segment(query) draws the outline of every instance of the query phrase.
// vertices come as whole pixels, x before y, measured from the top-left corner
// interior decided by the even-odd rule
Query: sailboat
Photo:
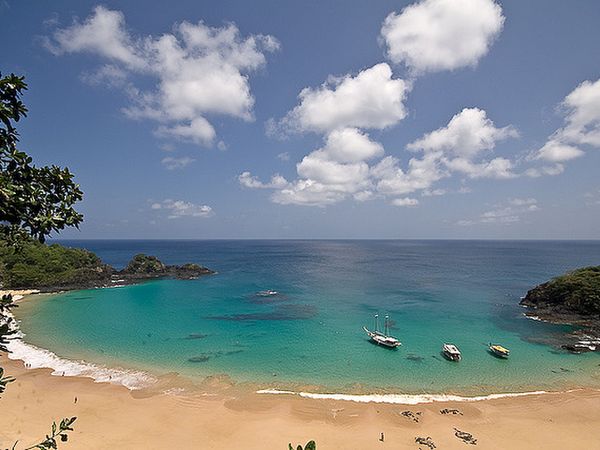
[[[384,325],[384,331],[383,333],[379,331],[379,319],[377,313],[375,316],[375,330],[371,331],[363,326],[363,329],[371,339],[376,344],[384,346],[388,348],[395,348],[401,345],[401,342],[396,338],[390,335],[389,334],[389,316],[387,315],[385,316]]]

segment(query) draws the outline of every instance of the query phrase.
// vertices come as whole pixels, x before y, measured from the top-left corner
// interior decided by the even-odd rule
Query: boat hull
[[[363,327],[364,330],[370,338],[371,342],[384,347],[392,349],[400,346],[402,344],[398,340],[390,336],[386,336],[369,330],[365,327]]]

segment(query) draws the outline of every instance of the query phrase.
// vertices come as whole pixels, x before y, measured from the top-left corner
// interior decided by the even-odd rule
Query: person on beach
[[[384,434],[385,433],[381,432],[381,435],[379,440],[382,442],[384,442]]]
[[[74,399],[74,404],[77,404],[78,399],[76,395]]]

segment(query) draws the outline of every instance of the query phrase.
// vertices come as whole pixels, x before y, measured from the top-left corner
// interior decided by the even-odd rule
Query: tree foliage
[[[35,288],[68,286],[78,283],[81,279],[91,280],[105,276],[105,273],[111,269],[103,263],[97,255],[85,249],[71,248],[65,247],[58,244],[47,245],[31,240],[21,242],[18,249],[7,243],[0,240],[0,280],[5,287],[13,289],[26,288]]]
[[[560,307],[570,311],[582,314],[600,314],[600,266],[593,267],[584,267],[554,278],[548,282],[544,283],[529,291],[523,301],[526,304],[545,304]]]
[[[20,137],[14,125],[27,115],[27,110],[21,99],[22,93],[28,88],[23,77],[12,74],[4,77],[0,76],[0,235],[10,242],[17,244],[21,240],[30,236],[42,242],[49,235],[70,226],[78,227],[83,218],[72,206],[83,198],[83,194],[68,168],[62,168],[56,165],[40,167],[33,165],[31,157],[17,148]]]
[[[302,445],[298,445],[296,450],[316,450],[316,444],[314,440],[310,440],[303,448]],[[289,450],[294,450],[291,443],[287,445]]]
[[[69,226],[78,226],[84,217],[72,207],[75,203],[81,200],[83,195],[68,169],[55,166],[36,167],[32,163],[32,158],[24,152],[18,150],[19,135],[14,124],[27,115],[27,110],[21,99],[22,92],[28,88],[23,78],[12,74],[3,78],[0,73],[0,237],[2,249],[6,256],[15,255],[23,244],[33,239],[42,242],[53,232],[59,231]],[[12,296],[8,294],[0,298],[0,352],[8,352],[7,344],[15,335],[14,320],[9,311],[15,307]],[[58,426],[53,422],[51,432],[41,441],[26,449],[50,450],[58,448],[58,439],[65,443],[76,417],[62,419]],[[14,377],[4,376],[4,369],[0,367],[0,393],[4,392],[8,383],[14,381]],[[7,266],[0,263],[0,277],[4,272]],[[17,441],[11,448],[16,449]]]

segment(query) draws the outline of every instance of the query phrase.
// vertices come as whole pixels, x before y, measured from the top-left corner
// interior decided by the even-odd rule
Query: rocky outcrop
[[[43,292],[51,292],[94,288],[137,283],[154,279],[168,278],[181,279],[193,279],[215,272],[197,264],[166,265],[156,257],[142,254],[135,255],[124,269],[118,270],[102,262],[98,256],[87,250],[76,248],[68,248],[58,244],[46,245],[34,242],[26,242],[19,251],[0,245],[0,287],[11,289],[37,289]]]
[[[564,349],[576,352],[600,350],[600,266],[595,266],[578,269],[555,278],[539,285],[527,292],[526,296],[521,300],[520,304],[529,308],[527,315],[545,321],[553,323],[574,325],[576,329],[566,337],[566,342],[561,345]]]
[[[191,279],[195,279],[203,275],[208,275],[215,272],[197,264],[190,263],[182,265],[166,265],[160,261],[157,257],[143,254],[139,254],[134,256],[124,269],[115,273],[112,278],[119,278],[126,283],[127,281],[134,282],[144,280],[160,278]]]

